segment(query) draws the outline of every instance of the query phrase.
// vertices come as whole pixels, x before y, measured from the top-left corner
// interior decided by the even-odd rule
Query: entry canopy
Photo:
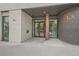
[[[59,15],[59,14],[67,9],[77,6],[79,6],[79,4],[77,3],[68,3],[66,4],[61,4],[57,5],[59,4],[55,5],[54,5],[42,7],[33,8],[23,9],[26,13],[33,17],[43,17],[44,15],[43,11],[44,12],[45,11],[51,16],[55,16]]]

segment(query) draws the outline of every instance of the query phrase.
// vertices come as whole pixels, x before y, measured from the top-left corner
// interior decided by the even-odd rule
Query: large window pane
[[[50,21],[49,24],[49,36],[52,37],[57,37],[57,20],[52,20],[54,21]]]
[[[3,16],[2,23],[2,28],[3,26],[2,31],[2,40],[4,41],[8,41],[9,39],[9,17],[7,16]]]

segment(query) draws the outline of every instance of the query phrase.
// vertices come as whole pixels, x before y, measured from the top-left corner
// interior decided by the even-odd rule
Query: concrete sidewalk
[[[14,45],[10,45],[9,43],[1,42],[0,43],[0,55],[3,56],[79,56],[79,46],[72,45],[61,41],[57,39],[52,39],[52,38],[49,40],[44,41],[43,39],[45,38],[34,38],[30,40],[28,40],[25,42],[20,44]]]

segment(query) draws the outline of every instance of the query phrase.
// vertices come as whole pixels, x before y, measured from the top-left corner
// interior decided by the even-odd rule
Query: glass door
[[[53,37],[57,38],[57,20],[51,20],[53,21],[49,21],[49,37]]]
[[[34,27],[35,26],[34,30],[35,30],[34,34],[36,35],[33,36],[40,36],[40,32],[39,28],[40,24],[38,23],[39,22],[35,23]]]
[[[44,37],[44,22],[35,22],[34,28],[35,26],[34,30],[35,30],[34,34],[35,32],[35,36],[40,37]]]
[[[9,39],[9,17],[7,16],[3,16],[2,23],[2,40],[4,41],[8,41]]]
[[[45,33],[44,29],[45,27],[44,26],[44,22],[40,22],[40,36],[43,36],[44,38],[44,31]]]
[[[43,20],[34,20],[33,25],[33,33],[34,35],[32,36],[39,37],[44,37],[45,35],[45,21]],[[50,19],[49,22],[49,37],[53,38],[57,38],[58,34],[58,32],[57,25],[58,27],[57,19]]]

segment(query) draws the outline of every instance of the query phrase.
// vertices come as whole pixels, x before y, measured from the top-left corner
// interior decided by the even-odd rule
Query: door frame
[[[39,23],[39,27],[40,25],[40,23],[44,23],[44,27],[45,26],[45,22],[43,21],[39,21],[41,22],[34,22],[34,30],[33,28],[34,32],[34,37],[45,37],[45,30],[45,28],[43,33],[44,35],[44,36],[40,36],[40,32],[38,36],[35,35],[35,23]]]
[[[35,23],[35,20],[39,20],[44,19],[46,18],[33,18],[32,21],[32,37],[41,37],[39,36],[35,36],[35,25],[34,27]],[[49,37],[52,38],[59,38],[59,22],[58,17],[52,18],[50,16],[50,19],[54,19],[57,20],[57,37]],[[44,26],[45,24],[45,19],[44,21]],[[44,36],[45,38],[45,34],[44,32]],[[52,22],[51,20],[50,22]],[[41,20],[41,22],[42,22],[42,21]],[[33,23],[34,23],[34,24],[33,25]],[[45,29],[44,30],[45,32]]]
[[[9,18],[9,16],[2,16],[2,41],[9,41],[9,33],[8,33],[8,40],[6,40],[4,39],[4,30],[3,29],[4,29],[4,17],[8,17]],[[8,32],[9,32],[9,29],[8,29]],[[8,28],[10,27],[8,26]],[[8,25],[10,25],[8,24]]]

